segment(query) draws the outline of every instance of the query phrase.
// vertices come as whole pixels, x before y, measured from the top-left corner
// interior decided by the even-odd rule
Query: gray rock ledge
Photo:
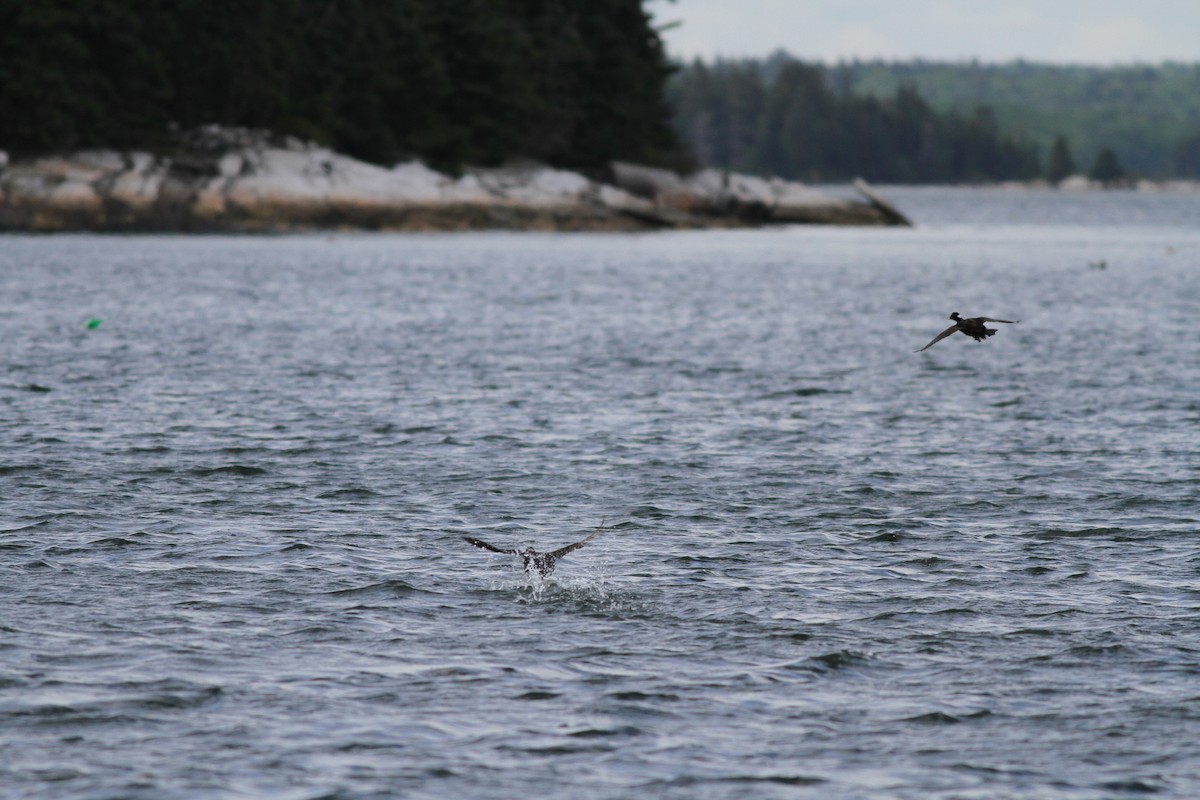
[[[279,141],[263,131],[208,126],[180,135],[180,149],[168,156],[136,151],[91,150],[12,161],[0,150],[0,231],[279,231],[317,229],[453,230],[478,229],[618,230],[747,226],[777,223],[808,223],[870,225],[906,224],[902,217],[882,211],[875,197],[863,202],[834,199],[799,183],[708,170],[686,177],[648,167],[619,163],[612,165],[610,181],[605,182],[535,163],[521,162],[494,169],[468,169],[459,177],[444,175],[416,160],[381,168],[290,137]]]

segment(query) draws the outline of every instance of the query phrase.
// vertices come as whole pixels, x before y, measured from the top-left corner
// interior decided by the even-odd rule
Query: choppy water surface
[[[403,797],[1191,798],[1200,795],[1200,237],[1182,200],[1165,220],[1081,214],[1054,200],[1033,224],[947,217],[915,230],[804,229],[640,235],[442,235],[243,238],[0,237],[0,794],[20,798]],[[558,547],[605,521],[607,530],[540,583],[521,574],[517,560],[470,548],[464,534],[507,546]],[[918,355],[952,310],[1022,320],[981,345],[957,335]],[[956,201],[922,194],[913,205],[932,214]]]

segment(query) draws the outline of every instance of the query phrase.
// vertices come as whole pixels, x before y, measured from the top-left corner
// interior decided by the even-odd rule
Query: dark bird
[[[463,537],[467,542],[479,548],[501,554],[519,555],[523,561],[525,572],[536,573],[543,578],[553,572],[559,559],[571,552],[581,547],[601,532],[603,527],[597,529],[582,540],[555,550],[546,552],[539,552],[530,547],[523,550],[500,548],[476,538],[472,537]]]
[[[926,346],[915,351],[920,352],[927,349],[939,341],[956,332],[960,331],[980,342],[996,333],[997,329],[987,328],[985,323],[992,322],[1007,323],[1011,324],[1019,321],[1014,321],[984,317],[968,318],[962,318],[958,312],[954,312],[948,317],[956,323],[944,330],[932,339]]]

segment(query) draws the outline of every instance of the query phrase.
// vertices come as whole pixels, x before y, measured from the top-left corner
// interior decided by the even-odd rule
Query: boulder
[[[701,217],[715,224],[819,223],[824,224],[910,224],[899,213],[868,188],[866,203],[837,199],[799,182],[707,169],[685,177],[663,170],[619,162],[613,164],[613,179],[619,187],[652,201],[662,225],[687,225],[690,218]]]

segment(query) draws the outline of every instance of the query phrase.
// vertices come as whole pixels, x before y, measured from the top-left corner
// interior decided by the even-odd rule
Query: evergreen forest
[[[901,62],[850,62],[826,68],[830,84],[856,95],[888,96],[902,86],[914,87],[940,113],[981,103],[990,107],[1003,129],[1035,142],[1042,152],[1048,152],[1058,136],[1066,140],[1077,165],[1085,172],[1109,148],[1126,171],[1154,178],[1200,177],[1200,65],[1179,63],[1097,66],[1041,64],[1019,61],[999,64],[916,61]]]
[[[722,168],[816,182],[862,177],[873,181],[899,183],[1022,180],[1041,176],[1042,168],[1038,148],[1031,142],[1003,131],[991,109],[981,106],[965,111],[936,112],[913,87],[901,86],[888,98],[833,91],[821,66],[789,60],[768,71],[760,61],[696,63],[680,70],[669,86],[677,129],[701,163]]]
[[[679,69],[668,86],[676,128],[701,162],[726,168],[812,180],[841,180],[857,176],[880,182],[967,182],[1044,178],[1054,182],[1076,172],[1107,182],[1132,176],[1200,178],[1200,65],[1174,64],[1101,67],[1039,65],[1026,63],[853,62],[830,65],[804,63],[782,52],[765,59],[692,63]]]
[[[172,146],[171,131],[213,123],[261,128],[314,141],[365,160],[386,164],[415,156],[441,167],[495,164],[518,156],[579,169],[603,166],[615,158],[678,167],[684,155],[672,128],[663,88],[672,68],[641,0],[183,0],[0,0],[0,147],[16,155],[95,147],[163,149]]]
[[[1131,176],[1200,178],[1200,65],[1101,67],[923,62],[806,63],[780,52],[758,60],[671,63],[643,0],[61,0],[0,0],[0,148],[15,156],[88,148],[169,150],[177,132],[210,123],[257,128],[307,139],[371,162],[387,164],[415,157],[443,170],[527,158],[582,171],[600,170],[615,159],[681,169],[701,165],[810,181],[981,182],[1043,178],[1053,181],[1080,172],[1108,182]]]

